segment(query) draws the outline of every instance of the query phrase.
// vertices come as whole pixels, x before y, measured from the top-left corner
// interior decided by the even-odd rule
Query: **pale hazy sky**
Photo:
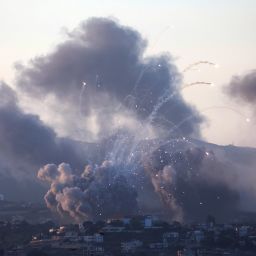
[[[209,67],[202,67],[201,72],[193,71],[186,75],[185,82],[192,82],[200,80],[214,82],[216,87],[195,87],[184,90],[184,97],[192,103],[208,117],[209,123],[203,127],[203,135],[208,141],[221,144],[228,144],[256,146],[256,135],[251,138],[251,131],[255,130],[255,120],[248,123],[244,120],[252,114],[248,108],[231,101],[223,95],[221,87],[229,81],[232,75],[243,74],[256,68],[256,35],[255,31],[256,17],[256,0],[215,0],[211,1],[195,0],[136,0],[103,0],[99,1],[77,0],[70,1],[64,0],[0,0],[0,78],[12,85],[14,75],[13,64],[17,61],[27,62],[30,58],[47,52],[63,39],[65,28],[71,29],[78,25],[81,21],[93,16],[116,17],[122,24],[131,26],[140,31],[149,42],[149,47],[147,54],[158,53],[164,51],[170,52],[176,59],[177,66],[181,69],[198,60],[206,60],[218,63],[220,67],[216,69]],[[214,106],[227,106],[230,108],[210,108]]]

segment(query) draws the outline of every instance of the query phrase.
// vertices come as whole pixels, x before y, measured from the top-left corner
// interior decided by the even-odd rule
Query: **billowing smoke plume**
[[[243,208],[241,203],[251,192],[251,198],[256,198],[253,174],[243,175],[237,171],[247,165],[235,166],[237,157],[230,158],[234,164],[225,159],[226,149],[232,156],[233,150],[224,148],[221,154],[216,155],[214,151],[206,151],[202,142],[193,143],[189,136],[200,136],[200,126],[202,118],[195,109],[185,102],[180,91],[182,77],[173,63],[172,57],[168,54],[149,57],[144,56],[147,43],[139,33],[112,20],[101,18],[92,18],[67,34],[67,40],[60,44],[49,54],[35,58],[27,65],[17,65],[17,94],[3,83],[0,88],[0,164],[1,174],[12,172],[15,177],[22,173],[32,173],[36,177],[35,171],[39,169],[38,178],[50,184],[45,200],[49,208],[58,213],[65,219],[71,219],[77,222],[89,219],[103,219],[141,213],[162,212],[168,219],[189,220],[202,220],[208,213],[227,220],[235,212]],[[252,152],[251,159],[255,159],[256,152]],[[81,173],[84,165],[90,163]]]
[[[252,189],[254,182],[250,173],[244,170],[244,179],[240,173],[240,169],[231,163],[219,160],[213,151],[208,151],[204,148],[196,145],[192,145],[183,140],[179,141],[177,139],[163,142],[159,141],[141,141],[134,152],[134,158],[130,162],[120,161],[121,163],[105,161],[98,167],[87,166],[82,173],[72,171],[68,164],[57,165],[49,164],[40,169],[38,173],[39,179],[50,183],[50,189],[45,196],[46,205],[66,219],[72,218],[77,222],[90,219],[103,219],[135,214],[161,213],[167,220],[192,221],[199,221],[209,214],[214,215],[220,221],[226,221],[233,218],[240,210],[244,209],[245,201],[249,202],[248,198],[255,200],[256,193]],[[246,179],[247,174],[251,177],[251,182]],[[109,144],[109,151],[113,150]]]
[[[113,20],[102,18],[92,18],[82,24],[77,28],[69,33],[66,41],[56,46],[55,50],[47,55],[34,58],[27,66],[18,65],[18,87],[28,95],[46,100],[51,106],[51,111],[55,110],[54,115],[58,117],[58,123],[53,117],[52,124],[56,125],[58,131],[66,129],[66,135],[81,139],[88,140],[98,139],[113,134],[119,129],[137,130],[138,124],[152,130],[151,123],[156,123],[170,129],[181,123],[178,130],[184,135],[200,135],[199,126],[202,120],[198,112],[184,101],[179,91],[181,83],[181,77],[169,54],[144,58],[144,53],[147,43],[138,32],[128,27],[122,26]],[[162,105],[158,106],[159,100],[164,97],[168,97],[175,92],[175,97],[171,97]],[[152,132],[144,132],[144,136],[152,135]],[[157,112],[154,118],[150,117],[152,112]]]
[[[71,140],[57,137],[56,133],[50,128],[43,124],[39,117],[34,115],[24,113],[18,105],[16,94],[12,89],[5,84],[1,82],[0,87],[1,102],[0,103],[0,133],[1,155],[7,157],[11,155],[16,158],[16,162],[20,160],[39,165],[49,162],[53,162],[60,163],[66,159],[68,161],[76,166],[80,166],[84,161],[81,160],[82,156],[79,157],[78,150],[73,147]]]
[[[196,147],[188,147],[182,150],[178,150],[179,145],[175,144],[176,150],[171,147],[169,143],[157,149],[152,155],[148,161],[146,170],[149,171],[155,189],[163,203],[168,215],[175,219],[198,220],[203,219],[207,214],[211,213],[220,220],[224,220],[230,218],[239,211],[240,201],[239,189],[234,186],[233,182],[240,182],[234,179],[235,171],[228,173],[231,166],[227,166],[223,163],[218,161],[213,152],[207,152],[205,149]]]
[[[35,189],[35,193],[29,193],[28,187],[17,181],[22,179],[22,181],[24,176],[35,183],[34,179],[36,175],[35,171],[43,165],[49,162],[62,163],[65,159],[75,166],[80,167],[84,165],[84,156],[82,156],[79,144],[65,138],[59,138],[53,130],[42,123],[38,116],[24,113],[19,106],[16,93],[5,83],[1,81],[0,86],[0,142],[1,146],[0,151],[0,170],[1,180],[3,183],[0,188],[2,193],[8,193],[7,199],[19,198],[24,200],[24,195],[29,196],[29,200],[33,200],[38,196],[37,192],[42,193],[42,189]],[[17,187],[15,192],[12,187]],[[13,176],[17,180],[13,180]],[[29,185],[32,187],[30,181]]]
[[[111,162],[105,161],[98,167],[94,168],[88,165],[80,176],[76,174],[74,174],[69,165],[63,163],[58,166],[51,164],[46,165],[38,171],[38,178],[51,184],[51,188],[44,197],[48,207],[57,212],[60,213],[63,218],[70,218],[70,217],[78,222],[83,220],[94,219],[103,219],[117,217],[121,217],[125,215],[132,215],[138,213],[137,198],[137,194],[134,188],[128,182],[125,176],[125,173],[123,174],[113,166]]]
[[[254,70],[243,76],[234,76],[229,84],[225,88],[226,93],[235,98],[248,104],[252,104],[254,105],[256,101],[256,70]]]

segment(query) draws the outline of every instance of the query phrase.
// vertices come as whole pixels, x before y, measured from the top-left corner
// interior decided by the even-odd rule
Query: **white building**
[[[102,229],[104,233],[105,232],[109,233],[114,232],[112,233],[117,232],[123,232],[125,228],[126,227],[119,227],[107,226]]]
[[[103,236],[99,234],[95,234],[90,236],[89,235],[87,236],[83,236],[83,240],[86,242],[90,243],[91,242],[99,243],[103,243]]]
[[[136,240],[131,240],[133,241],[123,242],[121,244],[121,249],[123,253],[133,253],[140,247],[142,247],[143,243],[142,241]]]
[[[146,216],[144,220],[144,228],[151,228],[153,225],[153,221],[151,216]]]
[[[129,225],[131,221],[131,218],[126,217],[122,219],[123,224],[125,225]]]
[[[248,235],[248,233],[249,227],[247,226],[241,226],[239,229],[239,235],[240,237],[244,237]]]
[[[195,241],[199,243],[204,239],[204,235],[203,231],[199,230],[197,230],[193,232],[193,237]]]
[[[4,201],[4,195],[2,194],[0,194],[0,201]]]

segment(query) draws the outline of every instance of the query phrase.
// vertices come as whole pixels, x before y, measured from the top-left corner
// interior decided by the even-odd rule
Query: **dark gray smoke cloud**
[[[127,156],[113,162],[106,161],[99,167],[87,166],[83,172],[74,174],[69,165],[63,164],[58,166],[51,164],[45,166],[38,171],[38,178],[50,184],[50,188],[45,196],[45,200],[49,208],[58,213],[65,219],[78,222],[89,219],[103,219],[135,214],[150,214],[157,213],[162,214],[168,220],[191,221],[202,221],[209,214],[214,215],[218,221],[228,221],[234,218],[252,202],[256,197],[254,186],[255,175],[242,165],[239,169],[233,160],[227,161],[226,150],[221,148],[217,155],[223,155],[223,159],[215,154],[211,149],[206,150],[205,146],[189,143],[183,139],[173,139],[162,141],[156,140],[140,141],[133,153],[135,157],[129,160]],[[116,144],[111,146],[112,138],[105,151],[114,151]],[[102,151],[106,144],[105,140],[100,147]],[[233,151],[227,150],[228,155]],[[241,167],[244,171],[241,176]],[[105,157],[107,154],[102,152]],[[125,147],[125,141],[122,146]]]
[[[234,76],[231,81],[225,88],[225,92],[229,94],[231,96],[245,103],[250,104],[255,104],[256,100],[256,70],[254,70],[243,76]]]
[[[39,117],[43,118],[43,114],[34,115],[25,113],[20,106],[15,92],[2,82],[0,89],[0,166],[2,176],[12,172],[13,177],[25,173],[30,173],[36,177],[35,170],[39,169],[38,178],[51,184],[45,196],[46,205],[64,218],[78,222],[88,219],[103,219],[139,213],[164,212],[168,219],[189,220],[203,220],[207,214],[214,214],[220,219],[229,219],[233,213],[241,209],[241,198],[245,198],[243,191],[252,191],[251,198],[255,198],[256,192],[252,185],[253,173],[242,175],[238,172],[233,164],[225,160],[225,153],[217,155],[212,151],[206,151],[203,143],[194,146],[187,136],[200,136],[200,126],[202,118],[195,109],[184,101],[180,92],[180,87],[182,78],[169,54],[148,57],[144,56],[147,43],[138,32],[128,27],[122,26],[115,21],[102,18],[94,18],[83,23],[77,28],[69,33],[66,40],[58,45],[51,53],[34,58],[28,65],[17,65],[17,81],[18,95],[31,100],[30,110],[38,104],[45,103],[44,107],[49,111],[50,126],[45,125]],[[80,171],[87,162],[90,163],[82,174]],[[86,141],[97,138],[97,143],[86,143]],[[67,132],[61,137],[60,127]],[[77,137],[82,138],[83,142],[73,141]],[[163,135],[169,134],[168,141]],[[83,135],[74,137],[75,133]],[[256,154],[252,152],[253,158]]]
[[[25,185],[18,181],[23,180],[23,175],[28,181],[29,185],[36,176],[36,170],[41,166],[49,162],[61,163],[66,159],[76,167],[80,167],[84,165],[85,162],[84,157],[80,151],[80,146],[71,140],[63,138],[59,138],[53,130],[42,123],[38,116],[24,113],[19,106],[16,94],[8,85],[1,81],[0,86],[0,156],[1,163],[0,166],[0,172],[3,180],[8,181],[12,181],[16,188],[16,192],[12,190],[13,186],[10,186],[10,182],[7,182],[9,186],[2,185],[0,189],[2,193],[6,194],[8,192],[7,198],[15,198],[15,193],[17,199],[23,197],[28,194],[25,188],[24,190],[16,186],[20,183],[20,187],[26,187]],[[34,192],[34,197],[38,196],[38,194]],[[38,189],[42,194],[42,189]]]
[[[234,217],[241,208],[240,191],[231,183],[239,183],[235,170],[231,170],[232,166],[219,161],[213,152],[208,152],[203,148],[197,147],[193,147],[181,150],[178,150],[179,146],[177,143],[175,151],[168,143],[155,151],[150,158],[149,162],[146,169],[149,173],[156,192],[162,201],[168,216],[174,219],[196,221],[201,220],[208,214],[214,215],[218,220],[225,221]]]
[[[70,106],[69,111],[73,110],[77,120],[79,110],[81,115],[80,121],[89,125],[83,131],[87,140],[90,132],[94,132],[101,137],[115,132],[116,128],[120,128],[120,117],[131,117],[142,122],[149,118],[151,113],[155,111],[160,99],[165,98],[175,92],[175,96],[171,98],[161,105],[157,107],[156,116],[152,122],[157,121],[157,125],[162,124],[169,129],[180,123],[180,132],[186,135],[200,135],[199,126],[202,120],[198,112],[184,101],[179,91],[181,77],[174,64],[170,55],[166,54],[145,58],[144,54],[147,44],[138,32],[128,27],[122,26],[114,20],[103,18],[91,18],[69,33],[66,41],[57,45],[53,52],[43,56],[36,57],[26,66],[20,65],[18,69],[17,83],[20,89],[33,97],[45,98],[54,96],[59,108],[64,104]],[[86,85],[82,88],[82,81],[86,81]],[[72,122],[68,121],[65,125],[70,126]]]
[[[75,221],[80,222],[85,220],[115,218],[138,213],[137,194],[132,185],[130,185],[125,177],[125,173],[121,174],[111,162],[105,161],[98,167],[87,166],[84,171],[80,176],[74,174],[69,165],[63,163],[58,166],[51,164],[46,165],[38,171],[38,178],[51,184],[51,187],[45,196],[45,200],[48,207],[57,212],[64,218],[70,218]]]
[[[65,159],[76,166],[82,164],[81,157],[83,156],[79,156],[78,150],[73,147],[72,141],[62,138],[58,138],[56,134],[53,130],[42,123],[38,116],[26,114],[21,110],[17,104],[17,100],[15,92],[8,86],[2,83],[0,87],[1,102],[0,107],[0,135],[1,153],[2,155],[11,156],[17,160],[21,160],[25,162],[41,165],[50,161],[51,162],[61,163]]]

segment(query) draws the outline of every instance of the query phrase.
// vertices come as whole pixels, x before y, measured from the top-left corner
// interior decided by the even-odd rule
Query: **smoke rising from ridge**
[[[32,59],[29,64],[17,66],[17,94],[5,84],[0,87],[0,141],[1,145],[0,164],[1,170],[13,170],[15,176],[24,171],[35,176],[38,169],[38,179],[49,184],[49,189],[45,196],[47,206],[66,220],[78,222],[89,219],[103,219],[135,214],[147,214],[153,212],[164,213],[167,219],[186,220],[202,220],[208,214],[216,215],[220,219],[229,219],[234,212],[244,209],[241,205],[241,197],[246,203],[248,194],[255,199],[256,191],[252,189],[254,175],[251,171],[243,175],[237,171],[235,163],[226,161],[226,148],[217,156],[214,151],[206,150],[203,143],[194,143],[190,136],[200,137],[200,125],[203,119],[196,109],[185,102],[181,93],[182,77],[169,54],[145,57],[144,54],[147,43],[138,32],[115,21],[103,18],[91,18],[69,33],[65,42],[59,43],[51,53]],[[30,107],[22,105],[23,97],[33,102]],[[36,109],[36,105],[43,106]],[[83,165],[87,165],[83,172]],[[26,108],[26,113],[21,106]]]
[[[125,174],[122,174],[115,169],[111,162],[105,161],[98,167],[87,166],[84,171],[80,176],[74,174],[69,165],[63,163],[57,167],[57,165],[49,164],[40,169],[38,173],[38,178],[44,181],[50,182],[51,187],[45,196],[45,200],[48,207],[59,213],[62,217],[71,218],[77,221],[77,222],[90,219],[103,219],[117,217],[121,217],[127,215],[138,214],[137,198],[137,194],[134,188],[130,185],[125,177]]]
[[[228,169],[231,168],[218,160],[213,152],[207,152],[204,148],[194,147],[186,147],[181,150],[179,143],[175,143],[175,150],[168,143],[158,148],[150,157],[147,169],[150,173],[152,181],[156,190],[164,204],[168,215],[173,215],[174,219],[182,220],[183,219],[187,220],[191,219],[198,220],[203,219],[206,215],[210,213],[222,220],[230,218],[234,212],[239,210],[239,204],[240,200],[239,189],[232,184],[232,176],[236,172],[228,173]],[[225,172],[227,176],[226,180],[224,177]],[[220,207],[223,210],[219,212]]]

